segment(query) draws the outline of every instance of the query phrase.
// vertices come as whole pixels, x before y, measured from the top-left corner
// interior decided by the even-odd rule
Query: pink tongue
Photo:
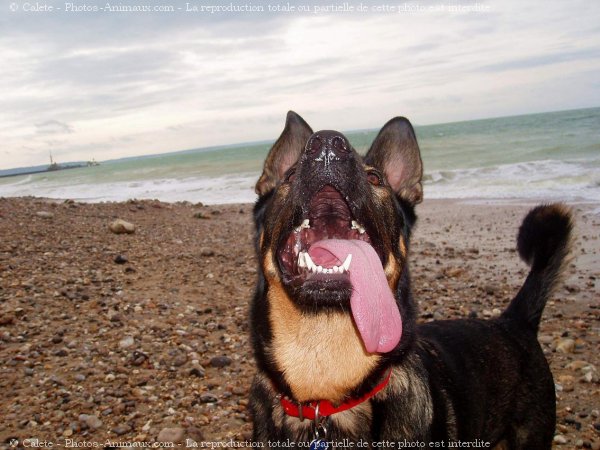
[[[327,239],[312,244],[308,252],[315,263],[327,267],[335,265],[341,265],[345,260],[348,254],[353,254],[349,270],[350,279],[353,289],[351,297],[351,308],[355,323],[360,333],[366,349],[370,353],[384,353],[393,350],[400,340],[402,332],[402,320],[394,297],[389,286],[379,257],[372,246],[364,241],[354,240]]]

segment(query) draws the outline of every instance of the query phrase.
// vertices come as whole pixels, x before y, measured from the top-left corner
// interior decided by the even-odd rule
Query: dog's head
[[[357,334],[361,336],[365,352],[383,354],[400,351],[404,338],[412,334],[414,311],[408,285],[407,254],[410,229],[415,219],[413,207],[422,200],[422,164],[414,130],[406,118],[394,118],[383,127],[365,156],[359,155],[345,136],[336,131],[320,131],[315,133],[299,115],[289,112],[283,132],[271,149],[256,187],[259,198],[255,208],[258,252],[262,270],[258,290],[277,290],[279,301],[288,302],[303,315],[352,314]]]

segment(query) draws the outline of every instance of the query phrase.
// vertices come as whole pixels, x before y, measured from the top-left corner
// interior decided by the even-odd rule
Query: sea
[[[600,203],[600,108],[593,108],[429,125],[415,126],[424,165],[424,197],[431,199],[462,199],[470,201],[507,202],[528,200]],[[156,199],[167,202],[188,201],[193,203],[216,204],[254,202],[256,198],[253,188],[272,142],[266,142],[231,145],[104,161],[98,166],[0,178],[0,197],[33,196],[57,199],[72,199],[84,202],[124,201],[130,199]],[[346,131],[345,134],[360,153],[365,153],[379,130]]]

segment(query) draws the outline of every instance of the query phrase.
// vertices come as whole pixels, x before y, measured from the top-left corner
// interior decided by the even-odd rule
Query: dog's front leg
[[[253,441],[262,443],[268,446],[269,442],[281,439],[281,431],[276,427],[273,416],[273,408],[276,397],[273,391],[269,389],[263,377],[257,374],[250,389],[250,400],[249,404],[253,422]]]

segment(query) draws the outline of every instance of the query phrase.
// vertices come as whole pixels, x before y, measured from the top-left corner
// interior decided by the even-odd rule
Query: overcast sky
[[[448,12],[448,5],[474,6],[475,2],[420,1],[407,3],[421,12],[362,12],[312,13],[225,12],[218,14],[186,11],[186,2],[145,0],[147,5],[174,5],[174,12],[66,12],[67,1],[40,1],[36,3],[55,7],[54,11],[30,11],[36,2],[4,1],[0,4],[0,169],[47,163],[50,149],[58,161],[105,159],[275,138],[282,129],[286,111],[293,108],[316,129],[331,128],[342,130],[378,127],[394,115],[406,115],[416,125],[557,110],[600,106],[600,2],[587,0],[566,2],[532,1],[479,1],[478,12]],[[189,6],[230,5],[230,1],[190,0]],[[403,1],[362,1],[368,9],[375,5],[407,6]],[[323,0],[290,1],[295,7],[332,4]],[[107,2],[92,0],[73,4],[106,8]],[[144,0],[122,0],[112,5],[142,5]],[[267,7],[268,2],[254,1],[232,3]],[[446,12],[423,11],[429,7],[445,6]],[[362,2],[349,0],[356,9]]]

